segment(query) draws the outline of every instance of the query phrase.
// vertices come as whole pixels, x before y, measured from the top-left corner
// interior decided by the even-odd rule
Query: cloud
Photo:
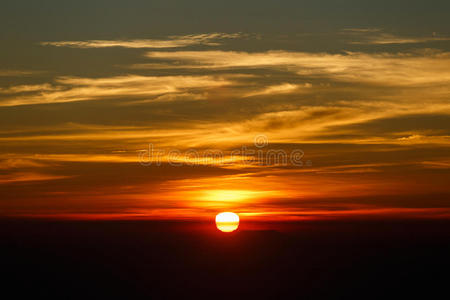
[[[243,95],[243,97],[263,96],[281,94],[287,94],[292,93],[298,91],[303,88],[307,89],[312,87],[311,83],[299,84],[284,83],[282,84],[269,86],[265,88],[259,90],[253,91]]]
[[[369,33],[378,32],[382,31],[382,29],[378,28],[346,28],[342,30],[342,32],[357,33]]]
[[[179,36],[169,36],[168,39],[144,39],[122,40],[97,40],[75,41],[67,41],[41,42],[40,45],[45,46],[80,48],[103,48],[112,47],[135,48],[175,48],[186,47],[194,45],[217,46],[221,44],[219,41],[225,39],[235,39],[244,37],[245,35],[241,33],[235,33],[231,34],[223,33],[210,33],[206,34],[198,34]]]
[[[34,168],[47,166],[44,163],[33,160],[33,158],[16,157],[15,158],[13,154],[11,158],[11,155],[1,155],[0,157],[1,167],[0,169],[4,170],[7,169],[28,168]]]
[[[174,51],[172,52],[147,52],[146,57],[154,59],[179,62],[177,66],[170,65],[166,67],[193,69],[273,69],[295,72],[301,76],[328,78],[337,81],[380,84],[391,86],[413,85],[417,87],[422,84],[448,84],[450,80],[450,52],[400,53],[375,53],[349,52],[340,54],[296,52],[280,51],[256,52],[257,53],[228,51]]]
[[[440,41],[449,41],[450,37],[438,36],[434,31],[430,36],[426,37],[412,37],[400,36],[389,33],[385,33],[382,29],[374,28],[349,28],[341,31],[342,34],[350,36],[356,39],[348,42],[351,44],[382,45],[405,44],[413,44],[433,42]]]
[[[164,95],[171,95],[173,99],[177,94],[184,95],[188,92],[197,90],[203,92],[213,88],[223,87],[232,83],[231,76],[227,77],[221,76],[149,76],[125,75],[121,76],[100,78],[66,77],[57,77],[53,85],[46,84],[42,85],[22,86],[14,86],[0,91],[6,93],[17,93],[35,91],[39,92],[34,94],[9,97],[0,100],[0,106],[10,106],[53,103],[60,103],[78,101],[96,100],[129,97],[142,98],[156,97]]]
[[[8,88],[0,88],[0,94],[8,94],[25,93],[29,92],[46,91],[50,91],[58,89],[51,85],[51,84],[46,83],[44,84],[26,85],[22,85],[12,86]]]
[[[449,41],[450,39],[449,37],[405,37],[397,36],[390,34],[381,34],[377,36],[368,37],[365,41],[360,41],[350,42],[353,44],[364,44],[377,45],[400,44],[412,44],[432,42],[441,41]]]
[[[15,77],[24,76],[28,76],[36,74],[43,73],[39,71],[23,70],[1,70],[0,68],[0,77]]]
[[[227,205],[249,215],[259,215],[299,217],[406,213],[415,206],[414,215],[422,211],[418,204],[437,207],[448,199],[428,195],[414,199],[420,192],[447,193],[449,133],[447,124],[450,113],[450,52],[432,50],[392,53],[357,52],[245,51],[183,51],[173,49],[164,51],[146,51],[141,63],[129,67],[132,74],[110,73],[96,77],[58,76],[45,83],[25,80],[0,88],[0,136],[1,188],[9,200],[2,203],[2,209],[27,208],[32,214],[40,205],[42,211],[134,213],[151,216],[210,213],[222,205]],[[215,34],[176,36],[165,39],[137,40],[98,40],[46,42],[46,46],[85,48],[117,47],[167,49],[198,45],[215,46],[227,39],[243,37],[241,35]],[[230,151],[245,146],[252,147],[255,135],[263,133],[269,138],[269,145],[263,149],[304,150],[306,160],[312,158],[313,166],[301,168],[289,166],[253,166],[241,156],[231,156]],[[200,156],[196,168],[185,165],[193,160],[185,157],[174,159],[186,163],[183,167],[170,167],[168,150],[189,150],[222,149],[224,160],[210,160]],[[350,42],[358,41],[376,44],[412,41],[391,36],[376,28],[346,29]],[[149,148],[150,142],[156,150],[166,151],[161,158],[162,166],[142,167],[138,156]],[[9,71],[4,76],[27,74]],[[36,105],[74,102],[69,105]],[[405,116],[421,115],[407,122]],[[232,197],[243,201],[225,201]],[[383,194],[390,196],[390,200],[382,199]]]
[[[100,100],[119,100],[106,103],[108,112],[114,114],[107,122],[114,122],[119,115],[123,124],[141,124],[141,128],[96,129],[50,132],[43,130],[38,133],[5,133],[0,140],[11,143],[26,141],[33,143],[64,140],[73,142],[94,140],[111,141],[121,140],[128,145],[151,141],[166,146],[177,144],[181,139],[185,147],[218,144],[248,143],[259,132],[270,133],[274,142],[286,143],[297,142],[319,143],[422,144],[429,142],[435,144],[447,144],[447,133],[418,131],[414,129],[381,132],[368,128],[365,136],[356,127],[378,120],[385,123],[387,118],[416,114],[450,114],[448,95],[450,91],[450,53],[430,50],[412,52],[388,53],[347,52],[339,54],[284,51],[250,52],[224,51],[154,51],[146,53],[146,57],[156,61],[158,66],[173,67],[176,61],[175,73],[184,75],[147,76],[131,74],[118,76],[93,78],[68,76],[55,78],[53,82],[40,85],[19,85],[1,89],[5,96],[0,99],[0,106],[8,106]],[[177,122],[163,121],[171,114],[178,116]],[[158,104],[149,109],[148,103]]]
[[[450,170],[450,160],[444,160],[442,161],[425,161],[421,163],[427,168],[438,169]]]
[[[5,175],[0,175],[0,184],[9,184],[19,182],[45,181],[63,179],[70,177],[68,176],[64,176],[54,175],[44,174],[32,172],[15,172],[17,173],[13,173]]]

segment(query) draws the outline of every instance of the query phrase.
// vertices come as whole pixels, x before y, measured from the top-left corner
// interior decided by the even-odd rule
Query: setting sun
[[[1,272],[10,275],[1,281],[2,294],[14,294],[18,299],[101,298],[152,299],[231,298],[272,299],[381,299],[386,297],[435,299],[448,292],[450,261],[450,101],[450,0],[334,0],[304,1],[238,0],[222,1],[192,0],[111,1],[101,0],[1,1],[0,20],[0,234]]]
[[[239,224],[239,217],[237,214],[230,212],[223,212],[216,215],[216,225],[219,230],[223,232],[230,232],[234,231],[238,228]]]

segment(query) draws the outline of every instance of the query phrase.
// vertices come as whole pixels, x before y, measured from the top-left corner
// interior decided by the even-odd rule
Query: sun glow
[[[230,212],[223,212],[216,215],[216,225],[219,230],[223,232],[231,232],[237,229],[239,225],[239,217],[237,214]]]
[[[209,190],[204,193],[202,198],[209,201],[222,202],[226,203],[229,202],[234,202],[243,201],[255,198],[265,193],[257,191],[241,190]]]

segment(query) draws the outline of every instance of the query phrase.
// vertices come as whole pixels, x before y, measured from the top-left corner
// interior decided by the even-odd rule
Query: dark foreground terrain
[[[216,299],[287,299],[291,298],[306,299],[386,299],[394,297],[401,299],[410,296],[432,299],[448,295],[450,280],[450,221],[383,221],[268,223],[241,224],[240,230],[230,234],[218,233],[213,224],[188,222],[128,221],[69,221],[3,220],[0,224],[1,283],[2,295],[12,294],[16,300],[24,296],[64,299],[120,298],[125,299],[139,298],[156,299],[172,298],[195,299],[205,298]]]

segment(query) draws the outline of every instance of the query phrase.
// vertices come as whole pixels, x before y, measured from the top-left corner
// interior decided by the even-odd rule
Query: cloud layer
[[[308,51],[280,43],[291,38],[264,41],[264,36],[244,43],[244,34],[217,33],[176,36],[157,39],[61,41],[41,43],[40,51],[50,51],[48,62],[57,61],[47,73],[1,70],[0,101],[0,190],[5,196],[0,199],[0,209],[10,215],[31,214],[122,214],[157,217],[205,216],[221,209],[233,209],[248,217],[293,218],[351,217],[361,215],[418,216],[422,213],[432,217],[448,216],[448,189],[450,133],[450,49],[429,49],[430,44],[447,39],[438,35],[422,38],[397,36],[375,28],[357,28],[342,31],[335,36],[351,49]],[[283,164],[259,165],[248,162],[247,157],[258,161],[257,149],[265,152],[302,150],[305,162],[302,167]],[[160,165],[141,165],[138,158],[149,149],[162,152]],[[193,167],[192,158],[178,155],[176,160],[181,166],[170,165],[171,150],[182,152],[196,150],[200,155]],[[212,149],[223,151],[224,159],[209,159],[203,154]],[[254,143],[255,135],[268,138],[269,144],[260,149]],[[232,151],[244,147],[255,152],[233,157]],[[388,47],[413,44],[426,44],[425,49]],[[69,59],[60,47],[72,47]],[[77,48],[106,48],[101,51],[82,51]],[[109,47],[125,48],[118,53]]]

